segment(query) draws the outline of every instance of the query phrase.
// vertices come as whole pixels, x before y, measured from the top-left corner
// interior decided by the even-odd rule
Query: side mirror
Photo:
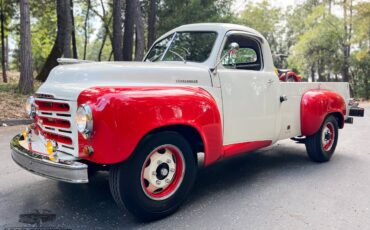
[[[216,64],[215,67],[210,69],[213,74],[216,74],[217,68],[217,67],[227,56],[231,54],[235,54],[239,49],[240,47],[238,43],[234,42],[233,42],[229,44],[229,48],[228,52],[224,54]]]
[[[238,43],[234,42],[232,42],[231,44],[230,42],[228,54],[231,54],[238,51],[240,47]]]

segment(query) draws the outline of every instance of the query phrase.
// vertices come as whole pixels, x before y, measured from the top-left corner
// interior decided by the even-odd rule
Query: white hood
[[[148,62],[91,62],[91,63],[60,65],[52,70],[47,80],[39,89],[36,93],[53,95],[55,98],[73,101],[76,101],[79,94],[84,90],[88,88],[100,86],[133,86],[156,85],[188,85],[211,86],[211,79],[208,67],[204,65],[192,63],[168,62],[158,62],[154,63]]]

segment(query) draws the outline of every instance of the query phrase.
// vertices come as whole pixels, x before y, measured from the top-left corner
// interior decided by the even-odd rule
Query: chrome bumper
[[[12,140],[10,144],[11,150],[11,154],[14,161],[20,166],[26,170],[35,174],[52,179],[72,183],[88,183],[87,165],[76,161],[70,161],[56,162],[52,161],[46,156],[32,152],[23,147],[20,142],[21,135],[16,135]]]

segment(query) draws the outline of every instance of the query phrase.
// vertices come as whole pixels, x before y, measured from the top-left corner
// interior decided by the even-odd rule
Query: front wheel
[[[195,180],[197,170],[195,157],[189,144],[185,138],[179,134],[174,132],[161,132],[163,133],[154,134],[145,139],[137,148],[133,154],[132,158],[126,162],[112,167],[110,173],[110,188],[114,199],[119,206],[124,206],[133,214],[141,220],[154,220],[172,214],[182,204],[192,188]]]
[[[318,132],[313,135],[307,137],[305,142],[308,155],[312,161],[317,162],[324,162],[329,161],[334,153],[337,144],[338,138],[338,123],[336,119],[333,115],[329,115],[324,121],[321,127]]]

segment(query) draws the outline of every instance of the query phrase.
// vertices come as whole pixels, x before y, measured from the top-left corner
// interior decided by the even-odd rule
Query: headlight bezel
[[[32,119],[34,119],[36,115],[36,105],[35,98],[33,96],[29,96],[26,101],[25,108],[26,114]]]
[[[81,134],[82,134],[85,139],[87,139],[91,137],[93,130],[93,115],[91,107],[87,104],[81,104],[77,109],[75,119],[77,131]],[[81,122],[86,122],[83,124],[81,124]]]

